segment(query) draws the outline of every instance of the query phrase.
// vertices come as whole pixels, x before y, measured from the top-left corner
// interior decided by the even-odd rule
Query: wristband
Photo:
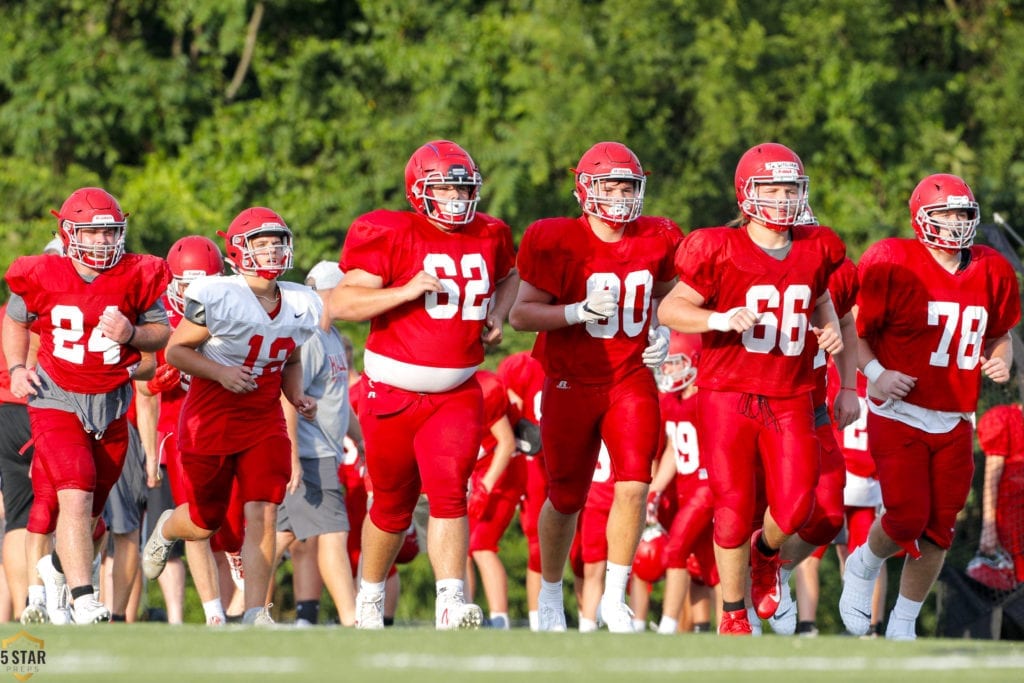
[[[575,303],[564,306],[564,317],[568,325],[574,325],[579,323],[583,320],[580,314],[581,303]]]
[[[24,364],[15,364],[8,369],[8,374],[11,375],[18,369],[26,369],[26,365]]]
[[[863,373],[868,380],[872,383],[876,383],[878,379],[886,370],[877,359],[873,359],[865,365]]]
[[[727,332],[731,330],[729,322],[731,316],[729,312],[714,312],[709,315],[707,322],[708,326],[711,330],[723,332]]]
[[[124,342],[121,344],[125,345],[129,345],[133,340],[136,334],[137,328],[137,326],[133,325],[131,334],[128,339]]]

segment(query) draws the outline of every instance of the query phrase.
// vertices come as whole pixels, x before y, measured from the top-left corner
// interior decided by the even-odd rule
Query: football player
[[[482,611],[464,598],[464,579],[468,549],[467,488],[484,429],[480,386],[474,376],[486,346],[501,342],[503,325],[518,283],[510,228],[502,221],[477,211],[482,183],[481,173],[470,155],[453,141],[436,140],[417,148],[406,165],[405,188],[413,211],[376,210],[357,218],[348,231],[339,261],[345,277],[328,302],[332,318],[371,322],[364,355],[366,397],[358,417],[365,437],[367,470],[373,486],[373,502],[362,535],[362,573],[357,599],[357,627],[383,628],[384,580],[405,538],[421,489],[430,501],[427,546],[436,581],[435,625],[438,629],[477,628],[482,621]]]
[[[869,247],[859,263],[860,292],[857,300],[858,362],[868,381],[868,437],[877,468],[886,511],[873,523],[867,543],[854,550],[846,564],[839,612],[848,631],[861,636],[870,629],[872,591],[883,560],[903,548],[910,557],[902,569],[899,596],[887,622],[886,639],[914,640],[916,619],[951,546],[956,518],[969,494],[974,467],[972,416],[977,407],[982,375],[1000,384],[1009,380],[1013,353],[1009,332],[1020,320],[1020,301],[1015,273],[1006,259],[990,247],[973,244],[981,209],[967,183],[955,175],[940,173],[927,176],[914,188],[908,204],[915,238],[887,238]]]
[[[810,393],[814,385],[811,360],[804,351],[808,335],[816,335],[819,347],[831,354],[842,350],[839,323],[828,290],[828,278],[845,258],[845,245],[831,229],[799,224],[807,205],[808,178],[800,158],[790,149],[778,143],[761,143],[742,154],[735,171],[735,192],[741,215],[737,226],[693,230],[677,251],[676,264],[680,282],[659,308],[660,320],[679,332],[702,333],[701,371],[698,376],[698,422],[701,426],[701,449],[707,463],[714,500],[716,557],[722,586],[723,610],[719,623],[720,634],[749,635],[752,631],[744,597],[749,566],[753,606],[761,617],[774,615],[781,597],[779,548],[803,525],[813,510],[819,455]],[[761,465],[765,474],[763,528],[752,535],[758,489],[751,474]]]
[[[577,218],[551,218],[535,221],[526,230],[518,256],[523,281],[509,319],[515,329],[540,331],[533,352],[546,370],[541,433],[549,481],[548,496],[540,517],[542,584],[540,595],[540,630],[565,630],[561,578],[580,510],[584,505],[602,440],[607,444],[615,480],[615,498],[608,521],[608,563],[600,615],[613,632],[633,633],[632,613],[624,599],[634,555],[643,528],[645,503],[660,432],[657,390],[649,368],[661,363],[668,350],[668,331],[657,326],[654,303],[674,285],[672,257],[683,233],[667,218],[642,216],[647,176],[634,152],[620,142],[599,142],[584,153],[575,169],[575,196],[583,213]]]
[[[1013,561],[1013,585],[1024,583],[1024,415],[1020,403],[991,407],[980,419],[977,427],[979,443],[986,456],[984,480],[982,525],[979,552],[993,556],[1003,549]]]
[[[148,579],[156,579],[163,569],[173,540],[201,540],[210,538],[226,521],[232,486],[236,486],[246,522],[241,550],[245,581],[243,623],[261,625],[274,623],[264,605],[274,557],[277,509],[291,476],[291,445],[280,400],[281,392],[303,417],[311,419],[316,415],[317,401],[303,392],[299,347],[317,332],[323,304],[308,287],[278,279],[292,266],[294,235],[281,216],[268,208],[256,207],[243,210],[219,236],[224,237],[226,257],[235,275],[198,278],[185,288],[185,314],[173,332],[166,354],[167,361],[192,379],[182,406],[178,439],[187,502],[162,514],[143,551],[143,569]]]
[[[76,624],[108,621],[110,611],[95,598],[92,582],[92,533],[110,490],[120,475],[128,446],[127,409],[132,397],[131,381],[144,352],[154,352],[166,345],[170,331],[160,296],[171,277],[163,258],[125,253],[126,216],[115,197],[101,188],[89,187],[75,190],[55,213],[65,255],[22,256],[14,261],[5,275],[12,293],[3,325],[3,348],[10,366],[11,392],[18,398],[26,397],[35,446],[34,466],[46,474],[33,478],[33,486],[48,487],[58,501],[56,549],[52,557],[53,569],[65,576],[73,604],[73,617]],[[31,331],[39,332],[40,344],[36,367],[27,367]],[[54,496],[37,493],[34,505],[45,505]]]

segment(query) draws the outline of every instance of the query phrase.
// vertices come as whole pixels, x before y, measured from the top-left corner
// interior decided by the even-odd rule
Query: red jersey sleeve
[[[521,243],[517,263],[520,276],[523,280],[555,297],[556,301],[566,288],[565,279],[565,267],[575,261],[569,258],[573,254],[559,237],[570,231],[575,221],[571,219],[559,218],[537,220],[527,228]]]
[[[896,251],[894,247],[897,243],[891,238],[877,242],[865,251],[858,266],[858,277],[859,287],[856,299],[858,308],[856,324],[858,335],[865,338],[873,336],[885,328],[887,320],[888,296]]]
[[[980,446],[987,456],[998,456],[1007,457],[1012,453],[1011,436],[1013,430],[1009,423],[1012,416],[1010,411],[1016,409],[1011,406],[995,406],[982,415],[977,424],[977,435]]]
[[[356,219],[350,227],[342,249],[339,261],[339,268],[344,272],[357,269],[381,277],[385,284],[395,283],[395,273],[390,266],[401,261],[394,258],[395,251],[402,247],[401,235],[406,231],[399,230],[405,217],[403,212],[380,210],[363,215]]]
[[[851,311],[856,302],[856,298],[859,287],[857,279],[857,268],[850,259],[846,258],[843,262],[833,273],[829,281],[829,289],[837,316],[841,318]]]

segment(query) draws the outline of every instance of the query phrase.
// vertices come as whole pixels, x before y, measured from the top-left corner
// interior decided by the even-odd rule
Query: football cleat
[[[263,607],[255,607],[246,609],[241,620],[243,625],[250,625],[259,627],[266,626],[271,626],[276,623],[270,614],[270,608],[274,605],[271,603]]]
[[[372,630],[384,629],[384,592],[371,594],[360,590],[356,597],[356,612],[355,625],[357,629]]]
[[[553,602],[547,603],[541,597],[538,604],[538,630],[544,632],[565,632],[567,629],[564,607],[562,601]]]
[[[74,601],[72,613],[75,624],[83,625],[110,622],[110,612],[104,604],[96,600],[93,595],[87,595],[80,598]]]
[[[757,549],[757,541],[763,532],[759,529],[751,538],[750,558],[751,568],[751,597],[758,616],[763,619],[768,619],[774,615],[778,609],[782,598],[781,578],[779,572],[783,563],[778,553],[770,557],[764,555]]]
[[[483,613],[480,607],[472,603],[466,603],[462,592],[443,590],[437,596],[435,612],[437,630],[477,629],[483,624]]]
[[[158,578],[165,568],[169,552],[173,543],[160,540],[165,521],[172,515],[173,510],[166,510],[159,517],[153,531],[144,548],[142,555],[142,567],[145,577],[150,580]]]
[[[231,577],[237,589],[244,592],[244,573],[241,552],[234,553],[225,551],[225,555],[230,569]]]
[[[57,625],[65,625],[73,622],[69,601],[70,595],[64,574],[57,571],[53,565],[51,554],[46,554],[37,562],[36,570],[44,585],[46,597],[46,609],[50,623]]]
[[[604,623],[607,627],[609,632],[614,633],[636,633],[633,620],[634,614],[632,610],[623,602],[619,601],[607,601],[602,599],[598,605],[597,618],[599,624]]]
[[[751,625],[748,619],[746,609],[731,611],[723,611],[718,626],[718,635],[741,636],[748,636],[752,635]]]
[[[844,625],[848,632],[856,636],[862,636],[868,633],[871,627],[871,606],[875,582],[879,571],[869,572],[861,560],[862,545],[851,553],[847,560],[843,577],[843,587],[839,603],[840,614]]]
[[[44,601],[30,601],[23,611],[20,617],[20,622],[24,625],[36,625],[49,623],[50,619]]]

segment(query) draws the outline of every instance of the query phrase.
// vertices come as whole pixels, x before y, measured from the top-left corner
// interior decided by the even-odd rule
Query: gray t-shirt
[[[306,394],[318,400],[317,415],[312,421],[299,416],[298,425],[299,454],[302,459],[333,458],[340,464],[344,451],[344,439],[348,429],[350,412],[348,394],[349,385],[345,351],[340,334],[332,327],[326,331],[318,328],[317,333],[301,346],[301,360],[303,371],[303,386]]]

